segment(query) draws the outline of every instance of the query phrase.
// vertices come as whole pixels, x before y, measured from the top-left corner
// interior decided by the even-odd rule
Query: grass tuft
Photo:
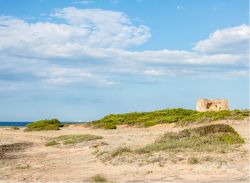
[[[108,181],[106,177],[103,176],[105,175],[96,174],[98,175],[95,175],[91,177],[91,181],[97,183],[104,182],[108,182]]]
[[[195,157],[189,157],[188,159],[188,163],[191,164],[198,164],[199,162],[199,160]]]
[[[121,147],[117,149],[111,153],[111,157],[113,158],[124,153],[132,152],[129,148],[125,147]]]
[[[59,142],[52,140],[54,141],[50,141],[45,144],[45,146],[52,146],[60,144]]]
[[[30,167],[28,164],[17,164],[16,167],[16,169],[26,169]]]

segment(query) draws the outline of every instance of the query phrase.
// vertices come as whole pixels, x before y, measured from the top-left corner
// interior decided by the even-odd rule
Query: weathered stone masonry
[[[201,99],[198,99],[196,106],[196,110],[200,112],[215,111],[229,110],[228,103],[229,102],[225,99],[214,99],[212,100],[200,98]]]

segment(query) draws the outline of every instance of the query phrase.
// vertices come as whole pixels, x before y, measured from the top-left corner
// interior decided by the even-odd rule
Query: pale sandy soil
[[[224,153],[192,153],[188,152],[174,153],[160,152],[147,155],[141,155],[119,156],[111,160],[106,160],[102,152],[109,152],[120,147],[128,147],[132,149],[145,146],[147,144],[151,143],[161,135],[169,131],[178,131],[183,128],[174,128],[173,125],[159,125],[149,128],[134,128],[121,126],[116,130],[111,130],[93,129],[80,126],[73,126],[65,127],[58,131],[30,132],[23,132],[23,129],[19,130],[11,130],[7,128],[0,128],[0,145],[5,144],[10,144],[19,142],[32,143],[23,150],[7,153],[8,157],[0,160],[0,182],[89,182],[91,177],[96,174],[102,174],[111,181],[116,182],[175,182],[179,183],[184,182],[228,182],[232,183],[237,182],[249,182],[249,152],[250,148],[249,139],[249,118],[241,121],[220,121],[215,123],[227,123],[234,127],[246,140],[247,143],[232,152]],[[44,146],[50,138],[64,134],[89,134],[100,135],[105,138],[95,141],[85,142],[75,145],[63,145],[48,147]],[[187,161],[188,157],[196,157],[201,161],[197,164],[189,164]],[[100,145],[105,142],[109,145]]]

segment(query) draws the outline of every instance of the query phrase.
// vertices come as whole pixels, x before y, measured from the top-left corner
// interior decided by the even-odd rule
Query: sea
[[[12,126],[23,127],[32,122],[0,122],[0,126]],[[60,122],[63,124],[70,123],[74,123],[72,122]],[[76,123],[78,122],[73,122]]]

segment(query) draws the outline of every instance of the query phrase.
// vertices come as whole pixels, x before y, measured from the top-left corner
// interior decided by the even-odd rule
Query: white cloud
[[[97,9],[79,9],[71,7],[55,11],[51,16],[63,19],[65,23],[38,22],[34,23],[29,23],[23,20],[11,17],[0,16],[0,50],[3,54],[20,56],[24,57],[47,58],[63,57],[69,59],[88,58],[116,60],[123,62],[127,59],[137,62],[145,62],[171,64],[206,64],[229,64],[246,63],[247,59],[249,35],[249,26],[245,25],[226,29],[218,30],[211,34],[209,38],[198,42],[193,49],[193,51],[177,50],[156,50],[134,51],[128,51],[126,48],[144,43],[150,36],[150,29],[143,25],[136,26],[132,24],[130,19],[124,13]]]
[[[202,40],[197,43],[193,49],[194,51],[203,52],[201,53],[216,54],[221,53],[228,54],[232,54],[236,53],[237,54],[241,53],[245,53],[249,51],[249,45],[250,27],[247,25],[242,25],[237,27],[222,29],[223,30],[218,30],[211,34],[208,39]]]
[[[66,8],[58,10],[52,15],[59,18],[66,20],[68,24],[76,26],[87,31],[88,33],[86,39],[81,38],[85,45],[91,47],[114,48],[125,48],[136,45],[139,45],[147,41],[150,36],[150,30],[147,26],[143,25],[139,25],[137,26],[133,25],[131,21],[128,16],[127,16],[121,12],[117,12],[105,10],[97,9],[79,9],[72,7],[68,7],[70,8]]]
[[[129,18],[124,13],[97,9],[77,9],[73,7],[62,9],[56,11],[52,16],[62,19],[65,23],[38,22],[34,23],[29,23],[23,20],[12,17],[0,16],[0,51],[9,54],[26,56],[25,55],[39,56],[43,58],[56,56],[65,57],[71,57],[74,55],[88,55],[89,50],[95,48],[111,48],[120,49],[142,44],[150,38],[150,32],[149,28],[143,25],[133,25]]]
[[[0,77],[6,78],[3,73],[17,77],[21,76],[33,77],[39,82],[45,85],[62,85],[85,84],[109,85],[116,84],[112,79],[108,79],[110,75],[122,74],[133,75],[145,75],[155,77],[186,75],[199,75],[217,72],[221,74],[231,72],[230,76],[242,76],[246,77],[246,70],[248,70],[249,34],[249,25],[244,25],[218,30],[213,33],[206,39],[197,42],[191,51],[183,50],[155,50],[133,51],[129,50],[130,47],[140,45],[147,41],[151,35],[150,30],[147,26],[133,24],[132,20],[122,12],[118,12],[98,9],[78,9],[70,6],[69,8],[59,9],[52,14],[53,21],[48,22],[31,22],[13,17],[0,16],[0,62]],[[65,60],[67,64],[60,63],[60,60]],[[60,24],[54,21],[60,19]],[[102,64],[101,68],[96,62]]]
[[[96,85],[94,84],[105,85],[111,85],[116,84],[112,81],[110,81],[90,72],[85,70],[86,69],[70,68],[60,67],[56,66],[58,67],[51,67],[47,69],[45,69],[40,72],[36,72],[37,75],[45,78],[42,80],[50,84],[62,85],[73,84],[79,83],[80,84],[89,84]]]

